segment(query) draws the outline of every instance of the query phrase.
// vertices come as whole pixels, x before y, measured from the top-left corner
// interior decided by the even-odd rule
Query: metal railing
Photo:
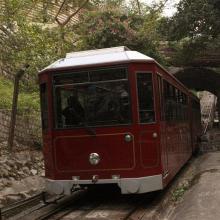
[[[214,116],[217,102],[217,98],[218,97],[214,96],[213,102],[209,102],[210,104],[207,109],[207,113],[204,114],[208,116],[206,118],[204,121],[203,128],[203,134],[205,134],[206,133],[208,128],[212,127]],[[204,113],[202,110],[203,115]]]

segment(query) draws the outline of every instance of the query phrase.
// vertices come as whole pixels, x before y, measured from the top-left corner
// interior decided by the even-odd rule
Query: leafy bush
[[[0,98],[1,96],[0,103],[0,109],[11,109],[12,105],[13,91],[13,82],[2,77],[0,77]],[[26,109],[32,110],[39,111],[39,102],[40,104],[39,98],[39,94],[36,90],[35,92],[32,92],[28,93],[22,92],[19,94],[18,101],[18,109],[19,111],[23,111]]]
[[[0,98],[1,96],[0,103],[0,108],[3,109],[10,109],[12,104],[13,87],[13,83],[12,82],[1,77],[0,80]]]
[[[117,46],[127,46],[131,49],[136,50],[154,58],[160,62],[163,62],[162,55],[158,53],[159,40],[159,36],[157,32],[158,22],[159,16],[156,12],[148,13],[140,15],[134,14],[128,14],[123,11],[117,10],[105,10],[90,12],[83,14],[80,18],[80,22],[74,26],[74,31],[78,37],[77,45],[76,45],[79,50],[94,49],[105,48]]]
[[[187,191],[189,187],[188,185],[184,185],[184,184],[180,186],[175,189],[172,193],[172,200],[175,202],[179,201],[183,196],[186,191]]]

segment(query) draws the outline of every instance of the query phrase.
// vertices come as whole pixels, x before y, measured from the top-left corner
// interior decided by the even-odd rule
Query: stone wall
[[[15,136],[14,140],[19,143],[26,145],[26,144],[31,145],[33,145],[37,147],[41,145],[41,124],[40,113],[38,112],[31,112],[27,110],[27,111],[20,113],[18,113],[16,119]],[[9,127],[10,125],[11,110],[1,109],[0,110],[0,142],[3,142],[8,140]]]

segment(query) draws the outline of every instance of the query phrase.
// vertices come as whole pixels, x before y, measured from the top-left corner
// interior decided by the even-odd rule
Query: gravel
[[[7,149],[7,142],[1,142],[0,145],[0,207],[5,205],[28,197],[35,193],[44,190],[44,165],[42,151],[40,150],[35,150],[27,146],[25,146],[15,143],[13,153],[9,153]]]

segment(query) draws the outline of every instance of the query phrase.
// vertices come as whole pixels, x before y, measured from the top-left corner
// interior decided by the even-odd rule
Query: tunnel
[[[196,90],[199,91],[207,91],[217,96],[217,109],[219,117],[220,115],[220,70],[208,68],[200,67],[187,67],[185,68],[171,68],[170,71],[175,77],[190,89]]]
[[[178,79],[185,85],[190,89],[194,89],[198,91],[208,91],[219,97],[220,93],[220,73],[211,69],[205,68],[198,68],[192,67],[190,68],[185,68],[178,70],[176,70],[178,71],[173,73],[177,79]]]

